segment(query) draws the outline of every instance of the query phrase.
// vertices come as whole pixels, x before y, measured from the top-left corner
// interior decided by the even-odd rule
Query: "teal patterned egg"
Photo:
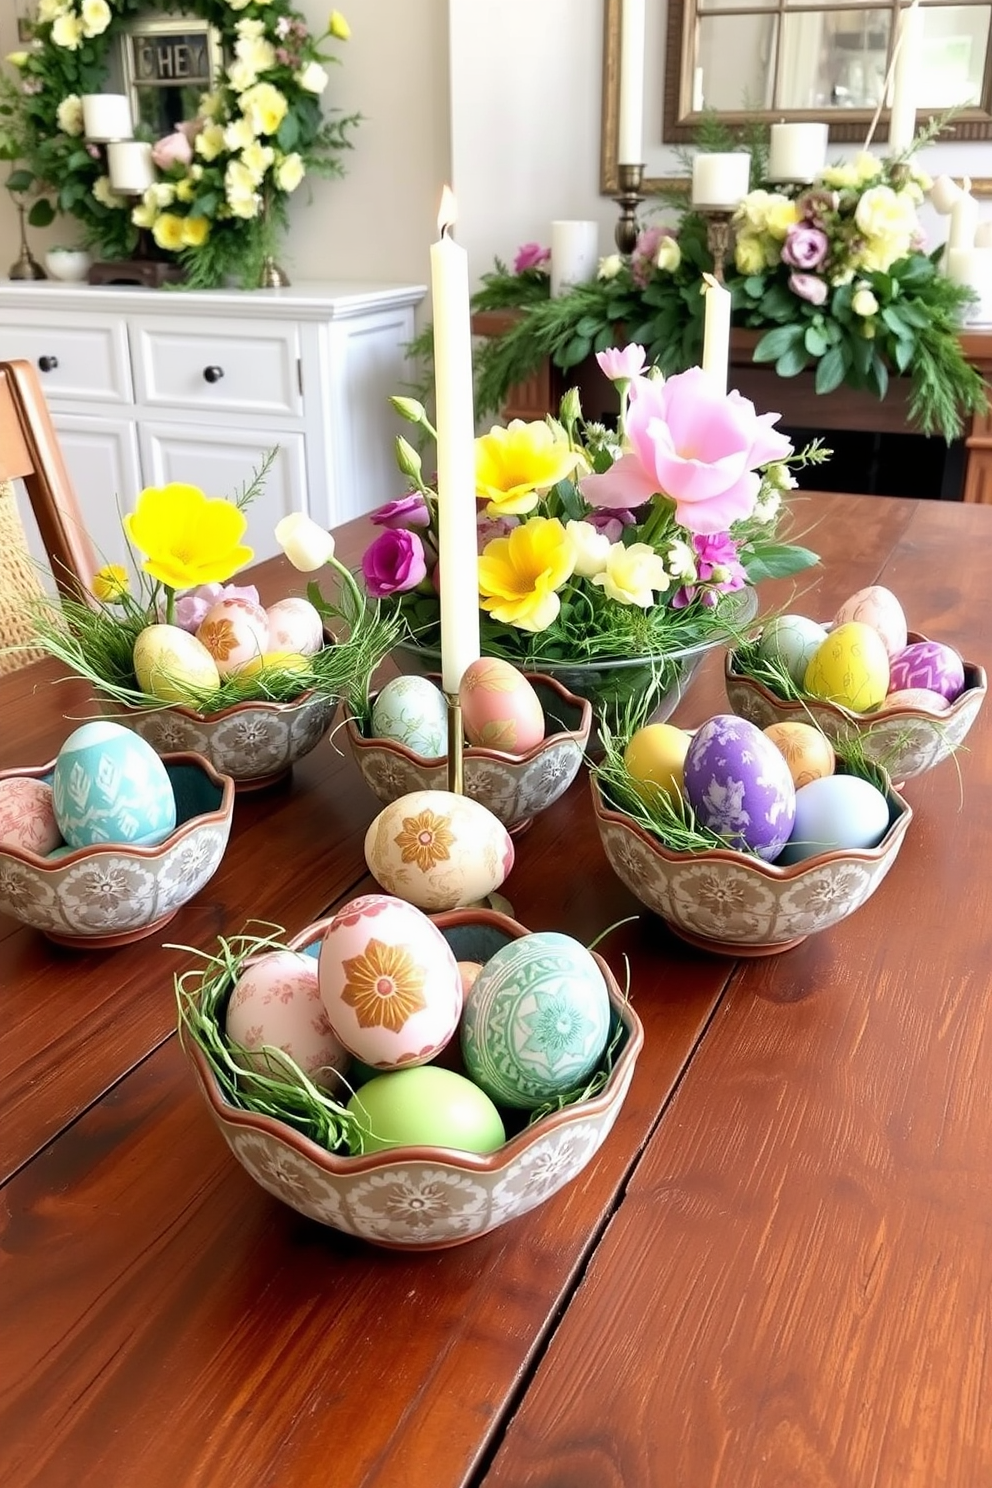
[[[165,765],[150,744],[129,729],[109,721],[95,721],[79,727],[67,738],[57,756],[52,780],[54,812],[62,837],[73,848],[105,843],[153,846],[165,840],[176,827],[176,800]]]
[[[423,758],[434,759],[447,755],[447,702],[441,690],[427,678],[416,675],[404,675],[392,679],[385,685],[374,701],[371,718],[372,737],[391,740],[402,745]]]
[[[609,1040],[611,1013],[606,983],[594,957],[581,943],[559,932],[535,932],[506,944],[484,965],[466,998],[461,1025],[462,1054],[467,1074],[499,1105],[530,1109],[582,1085],[599,1065]]]

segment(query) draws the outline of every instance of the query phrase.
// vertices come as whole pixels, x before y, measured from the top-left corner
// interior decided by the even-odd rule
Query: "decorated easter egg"
[[[784,756],[756,725],[732,713],[713,716],[696,731],[687,750],[684,769],[685,794],[699,820],[733,846],[746,846],[768,861],[776,857],[791,833],[795,807],[795,788]]]
[[[889,825],[889,810],[885,795],[870,782],[853,775],[836,774],[810,782],[797,791],[795,819],[791,836],[777,860],[781,865],[789,865],[823,853],[843,849],[863,849],[878,846]]]
[[[610,1006],[606,983],[594,957],[579,941],[559,932],[536,932],[505,944],[485,963],[466,998],[461,1027],[462,1057],[469,1077],[500,1104],[529,1110],[582,1085],[601,1062],[610,1034]]]
[[[373,1152],[399,1146],[438,1147],[486,1154],[495,1151],[506,1142],[502,1118],[488,1095],[459,1073],[435,1066],[424,1066],[378,1075],[356,1092],[348,1102],[348,1110],[357,1117],[363,1131],[363,1151]]]
[[[270,649],[268,618],[263,607],[246,598],[232,596],[218,600],[207,612],[196,631],[196,637],[206,648],[214,660],[222,679]]]
[[[685,731],[667,723],[647,724],[634,732],[624,752],[624,761],[632,787],[649,803],[659,789],[676,802],[682,799],[685,756],[692,736]]]
[[[950,706],[949,700],[939,693],[926,688],[914,687],[889,692],[884,701],[885,710],[907,707],[935,714],[946,712]]]
[[[761,660],[778,664],[783,667],[797,687],[802,687],[807,667],[814,653],[827,636],[826,628],[806,617],[794,614],[785,614],[772,618],[762,631],[757,650]]]
[[[515,856],[512,841],[500,820],[473,798],[437,789],[407,793],[385,807],[372,822],[365,837],[365,859],[370,871],[385,891],[431,912],[457,908],[476,902],[499,887],[511,870]]]
[[[459,693],[465,734],[470,744],[517,755],[525,754],[542,742],[545,736],[545,721],[540,699],[531,684],[516,667],[503,659],[482,657],[469,665],[462,678]]]
[[[132,661],[137,679],[142,691],[163,701],[196,704],[198,698],[215,692],[220,686],[220,675],[213,657],[195,636],[174,625],[156,624],[142,629],[135,642]]]
[[[423,758],[434,759],[447,755],[447,702],[441,690],[427,678],[415,675],[405,675],[391,679],[376,696],[371,713],[372,734],[376,738],[388,739],[400,744]]]
[[[0,780],[0,847],[24,850],[43,856],[50,855],[62,842],[62,837],[55,817],[52,788],[48,783],[34,777],[14,776]]]
[[[440,931],[429,918],[404,900],[374,893],[354,899],[334,916],[320,943],[318,959],[319,994],[333,1032],[344,1047],[364,1063],[379,1070],[426,1063],[447,1044],[456,1029],[463,1003],[462,982],[454,954]]]
[[[72,848],[107,842],[152,847],[164,841],[176,827],[176,803],[171,782],[164,763],[148,742],[130,730],[110,721],[94,721],[77,728],[65,741],[56,758],[52,781],[54,813],[63,838]]]
[[[813,780],[834,773],[836,762],[835,752],[829,739],[817,728],[801,721],[784,721],[770,724],[763,731],[785,758],[790,774],[797,789]]]
[[[804,681],[805,690],[815,697],[838,704],[856,712],[872,711],[882,702],[889,687],[889,657],[884,641],[877,631],[862,622],[850,621],[830,632],[815,652],[808,665]]]
[[[879,633],[891,657],[907,645],[907,622],[902,606],[892,591],[880,585],[872,585],[861,589],[847,599],[838,609],[833,622],[835,628],[852,621],[867,624]]]
[[[308,676],[312,668],[310,658],[298,652],[268,651],[247,661],[236,670],[239,678],[250,679],[266,671],[299,674]]]
[[[312,957],[286,950],[276,950],[258,955],[245,966],[232,991],[224,1018],[227,1038],[247,1051],[246,1062],[259,1072],[283,1080],[290,1078],[289,1067],[274,1051],[283,1051],[319,1087],[339,1094],[342,1086],[338,1076],[347,1070],[350,1057],[333,1032],[319,993],[317,963]]]
[[[952,647],[940,642],[927,640],[911,643],[892,659],[890,689],[896,691],[911,688],[923,688],[940,694],[950,702],[954,700],[964,688],[964,672],[962,658]]]
[[[268,628],[268,647],[273,650],[295,652],[307,656],[315,654],[324,645],[323,622],[315,606],[304,598],[289,597],[267,607],[266,612]]]

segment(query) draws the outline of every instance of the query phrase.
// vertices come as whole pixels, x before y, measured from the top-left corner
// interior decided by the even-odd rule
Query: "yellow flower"
[[[294,191],[304,178],[304,165],[301,156],[296,151],[282,158],[275,169],[275,181],[279,189],[287,193]]]
[[[55,46],[70,50],[78,50],[83,38],[83,23],[81,19],[72,13],[59,15],[55,20],[52,27],[51,39]]]
[[[255,184],[259,184],[274,160],[274,151],[271,146],[263,145],[259,141],[254,141],[243,150],[241,157],[241,163],[248,172]]]
[[[736,267],[740,273],[747,275],[760,273],[765,266],[765,254],[760,238],[754,234],[744,233],[737,237],[734,251]]]
[[[310,61],[301,70],[294,74],[295,80],[303,90],[316,94],[323,92],[329,80],[327,72],[315,61]]]
[[[540,490],[547,490],[575,470],[576,458],[562,435],[556,436],[546,423],[513,420],[506,429],[497,427],[475,441],[477,494],[488,500],[487,515],[496,516],[527,513],[536,506]]]
[[[179,251],[184,245],[184,219],[172,213],[163,212],[156,218],[152,231],[155,243],[162,249],[173,252]]]
[[[158,213],[153,201],[145,200],[133,209],[131,215],[131,222],[140,228],[152,228]]]
[[[124,205],[124,200],[112,187],[109,176],[103,175],[96,179],[92,188],[92,194],[101,204],[109,208],[118,208]]]
[[[96,37],[104,32],[109,25],[112,18],[111,13],[107,0],[83,0],[81,8],[81,14],[84,36],[88,38]]]
[[[208,219],[202,216],[196,217],[189,216],[182,219],[182,243],[184,247],[200,248],[205,243],[210,231],[210,224]]]
[[[328,24],[328,33],[337,39],[343,41],[350,39],[351,33],[350,27],[347,21],[340,11],[332,10]]]
[[[17,51],[7,54],[6,61],[12,66],[19,70],[25,67],[29,59],[29,53],[26,51]]]
[[[274,134],[278,129],[287,112],[288,106],[285,96],[270,83],[258,83],[241,95],[240,103],[243,114],[249,121],[255,135]]]
[[[91,590],[95,598],[102,603],[119,603],[130,591],[129,577],[125,568],[119,565],[105,565],[94,575],[91,586]]]
[[[671,581],[662,558],[648,543],[635,543],[626,548],[621,542],[611,546],[604,571],[594,576],[592,582],[603,588],[609,597],[620,603],[649,608],[655,603],[655,591],[663,592],[670,587]]]
[[[533,633],[548,629],[560,612],[560,600],[556,591],[572,576],[575,562],[575,548],[562,523],[556,518],[532,517],[525,523],[516,527],[505,537],[495,539],[486,545],[478,564],[479,589],[482,596],[481,607],[499,621]]]
[[[202,583],[224,582],[254,556],[252,548],[240,545],[248,520],[236,506],[226,500],[208,498],[200,488],[180,483],[172,483],[160,488],[148,487],[140,493],[134,513],[125,516],[123,524],[128,538],[146,559],[142,566],[145,572],[174,589],[193,588]]]
[[[196,193],[194,181],[189,177],[185,177],[176,183],[175,188],[175,195],[176,199],[187,204],[192,201]]]
[[[780,241],[784,241],[790,228],[800,220],[796,203],[787,199],[773,199],[768,209],[766,226],[769,234],[774,238]]]
[[[217,157],[225,148],[224,130],[218,123],[212,123],[203,128],[195,138],[194,149],[204,160],[211,161]]]
[[[250,123],[243,117],[239,117],[226,126],[223,133],[224,143],[229,151],[235,153],[243,149],[253,141],[255,137]]]

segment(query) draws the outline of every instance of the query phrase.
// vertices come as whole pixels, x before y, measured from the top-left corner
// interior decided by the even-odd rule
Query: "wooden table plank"
[[[992,779],[988,710],[972,729],[959,768],[948,762],[905,788],[916,814],[900,858],[879,893],[850,920],[792,952],[741,968],[703,1040],[484,1479],[488,1485],[624,1485],[658,1482],[742,1488],[794,1483],[866,1488],[978,1488],[992,1480],[992,1124],[988,978],[992,955],[991,822],[984,807]],[[882,577],[897,594],[912,595],[910,622],[981,661],[985,653],[985,553],[992,531],[983,508],[918,506]]]

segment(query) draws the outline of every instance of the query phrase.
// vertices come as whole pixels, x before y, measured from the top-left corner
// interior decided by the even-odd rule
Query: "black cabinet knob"
[[[51,355],[42,355],[38,361],[38,366],[43,373],[47,373],[56,369],[59,365],[57,356]]]
[[[212,384],[218,382],[224,376],[224,372],[223,368],[215,365],[209,365],[203,369],[203,377],[207,382]]]

